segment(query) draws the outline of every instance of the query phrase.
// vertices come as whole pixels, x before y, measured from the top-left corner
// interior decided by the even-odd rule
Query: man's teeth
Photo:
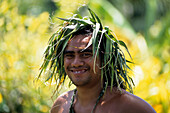
[[[85,72],[85,70],[81,70],[83,71],[72,71],[77,74],[80,73]]]

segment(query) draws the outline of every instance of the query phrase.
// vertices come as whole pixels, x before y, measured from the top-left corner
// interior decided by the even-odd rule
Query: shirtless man
[[[65,93],[58,97],[54,103],[51,109],[51,113],[155,113],[155,110],[146,102],[140,98],[126,91],[126,89],[132,92],[132,85],[131,87],[132,80],[127,73],[128,66],[127,65],[128,60],[126,60],[124,55],[122,51],[119,47],[119,45],[125,47],[128,52],[127,47],[123,41],[119,41],[111,31],[108,27],[103,27],[99,19],[95,13],[90,9],[88,9],[92,17],[86,18],[88,17],[83,18],[79,16],[66,19],[58,18],[65,21],[61,29],[52,36],[49,41],[49,45],[45,53],[45,59],[43,64],[40,69],[41,69],[41,73],[47,69],[51,72],[49,79],[55,76],[57,88],[63,83],[67,74],[71,81],[76,87],[76,89]]]
[[[54,104],[51,109],[51,113],[73,113],[73,112],[78,113],[111,113],[156,113],[152,107],[146,102],[140,98],[122,89],[121,93],[115,86],[111,91],[111,87],[107,87],[106,92],[95,107],[94,107],[102,89],[101,80],[101,74],[99,64],[100,66],[100,59],[98,58],[95,65],[96,69],[95,68],[96,73],[94,73],[93,65],[94,61],[92,46],[91,46],[86,49],[85,49],[87,45],[90,40],[91,36],[81,35],[82,34],[78,35],[75,35],[69,42],[65,50],[64,55],[64,67],[66,72],[76,87],[77,90],[74,97],[73,107],[74,111],[72,112],[70,110],[70,106],[72,101],[71,98],[73,97],[74,91],[70,91],[65,93],[57,98]]]

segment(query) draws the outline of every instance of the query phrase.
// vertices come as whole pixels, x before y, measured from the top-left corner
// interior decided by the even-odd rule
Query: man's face
[[[94,59],[91,45],[88,49],[83,50],[87,45],[91,38],[91,36],[80,35],[76,35],[70,40],[65,50],[64,55],[64,64],[65,70],[67,74],[72,81],[76,86],[82,86],[95,84],[99,82],[100,82],[101,72],[99,68],[100,66],[100,62],[98,58],[97,59],[95,65],[95,73],[93,68],[94,66]]]

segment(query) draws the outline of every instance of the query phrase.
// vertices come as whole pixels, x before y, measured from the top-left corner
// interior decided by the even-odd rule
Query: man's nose
[[[84,62],[82,58],[79,57],[81,56],[76,55],[72,62],[72,67],[79,67],[85,64],[84,63]]]

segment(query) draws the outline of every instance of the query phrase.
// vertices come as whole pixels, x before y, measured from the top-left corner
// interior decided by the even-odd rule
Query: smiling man
[[[57,90],[63,82],[64,83],[66,76],[68,76],[73,84],[76,86],[76,90],[69,91],[59,96],[54,103],[51,109],[51,113],[155,113],[154,109],[145,101],[138,97],[126,91],[127,88],[132,93],[132,88],[131,83],[133,83],[132,79],[128,76],[127,71],[129,67],[127,65],[128,60],[126,60],[124,55],[122,51],[118,46],[124,46],[128,52],[128,49],[123,41],[117,40],[111,31],[108,27],[103,27],[98,17],[93,11],[89,9],[89,11],[92,17],[87,18],[80,18],[74,17],[67,19],[61,19],[67,22],[63,25],[61,29],[51,37],[49,41],[49,45],[45,53],[45,59],[41,69],[40,75],[48,67],[51,73],[48,79],[54,77],[57,81]]]

